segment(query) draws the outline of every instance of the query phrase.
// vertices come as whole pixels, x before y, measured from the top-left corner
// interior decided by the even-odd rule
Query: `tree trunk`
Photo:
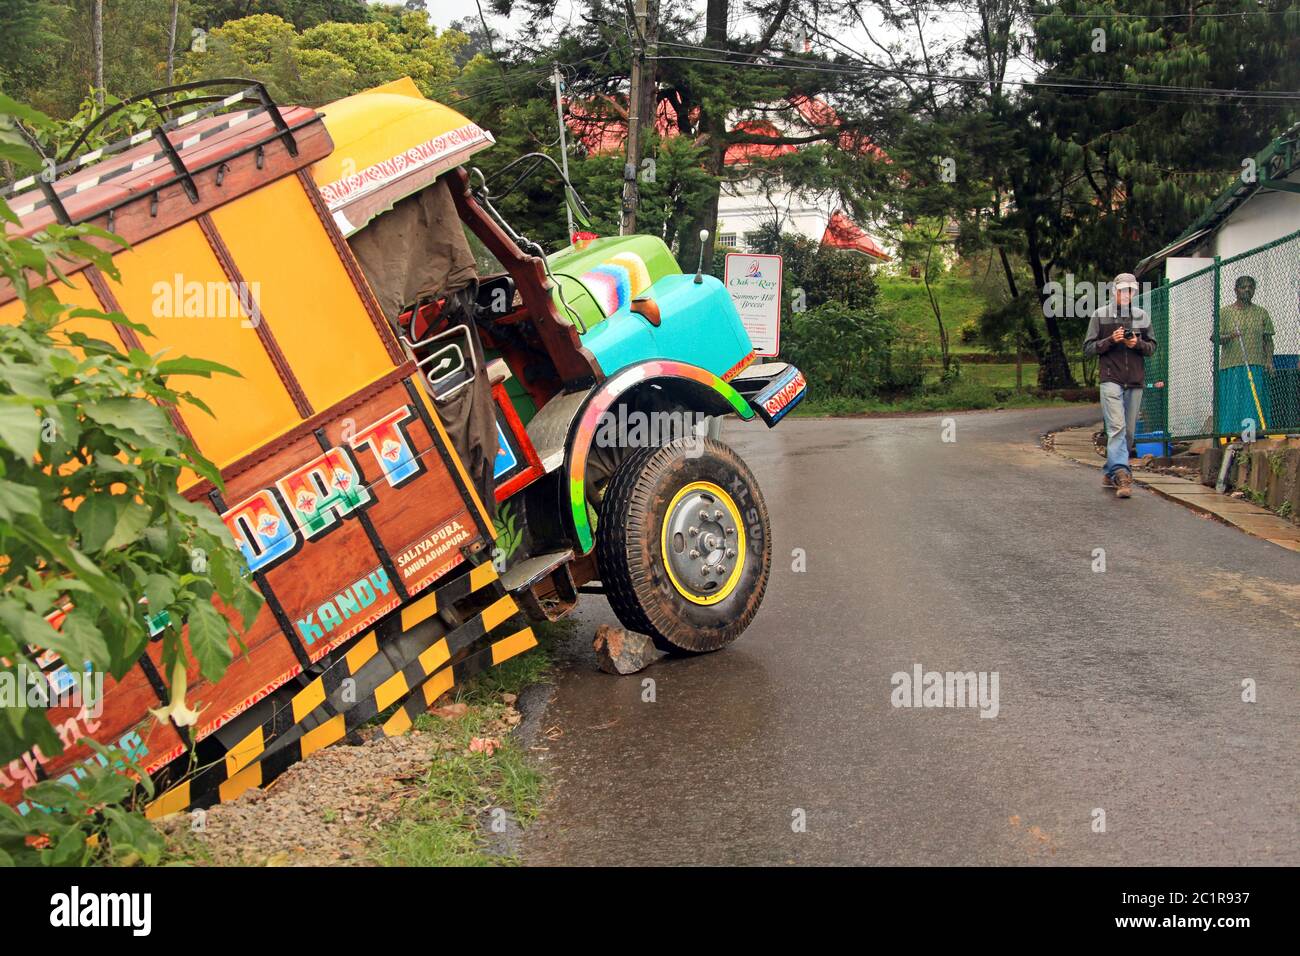
[[[711,189],[708,197],[694,215],[690,217],[679,239],[679,261],[684,271],[694,269],[701,251],[700,230],[709,230],[709,245],[704,251],[703,265],[707,272],[711,266],[711,251],[716,245],[717,239],[716,232],[725,146],[720,137],[710,134],[704,134],[710,136],[704,165],[706,172],[717,180]],[[701,129],[705,127],[705,118],[701,117]]]
[[[178,25],[179,0],[172,0],[170,13],[168,37],[168,48],[166,64],[166,78],[165,85],[170,86],[174,83],[175,50]]]
[[[104,107],[104,84],[103,21],[103,0],[94,0],[92,7],[92,52],[94,75],[95,99],[99,107]]]
[[[929,271],[934,247],[937,237],[933,237],[928,247],[924,270],[924,283],[927,294],[938,328],[941,350],[943,372],[946,377],[950,367],[950,354],[948,336],[942,319],[941,310],[932,290]]]
[[[1045,389],[1059,389],[1077,387],[1063,345],[1062,334],[1059,323],[1046,307],[1048,296],[1046,289],[1048,279],[1038,247],[1036,231],[1031,227],[1026,233],[1028,258],[1037,289],[1047,335],[1045,354],[1040,358],[1039,377],[1039,387]]]
[[[717,218],[726,145],[726,109],[718,116],[715,110],[707,108],[702,97],[696,97],[701,103],[698,128],[701,140],[706,147],[705,170],[715,180],[709,196],[689,222],[679,239],[679,262],[684,270],[693,268],[700,254],[699,232],[706,228],[711,238],[710,250],[716,241]],[[725,49],[729,0],[707,0],[704,48]]]
[[[642,86],[643,98],[640,112],[643,128],[643,144],[647,134],[657,130],[657,61],[648,58],[642,65]],[[659,29],[659,0],[648,0],[647,5],[646,56],[652,57],[657,55],[657,41]]]
[[[998,245],[998,253],[1008,288],[1009,296],[1013,299],[1018,298],[1019,294],[1012,269],[1004,247]]]

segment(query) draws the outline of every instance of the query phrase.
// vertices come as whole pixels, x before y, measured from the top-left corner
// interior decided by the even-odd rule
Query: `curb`
[[[1300,527],[1248,501],[1218,493],[1214,488],[1176,476],[1134,471],[1133,482],[1193,511],[1210,517],[1290,551],[1300,552]],[[1068,460],[1100,470],[1104,465],[1096,454],[1091,435],[1102,427],[1099,422],[1088,426],[1067,428],[1047,433],[1053,452]]]

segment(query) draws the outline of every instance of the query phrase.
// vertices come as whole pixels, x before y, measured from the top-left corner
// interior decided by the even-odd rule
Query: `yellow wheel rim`
[[[718,485],[708,481],[694,481],[681,488],[668,504],[661,527],[661,557],[670,582],[683,598],[698,605],[713,605],[727,598],[737,588],[744,565],[746,542],[745,529],[739,509],[729,494]]]

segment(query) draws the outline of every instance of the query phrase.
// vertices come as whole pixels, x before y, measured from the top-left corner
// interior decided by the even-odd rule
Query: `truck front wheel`
[[[746,463],[729,447],[711,438],[679,438],[663,446],[637,449],[626,456],[611,479],[601,501],[596,538],[596,558],[605,594],[623,626],[650,635],[661,650],[697,653],[715,651],[737,639],[756,614],[765,591],[771,563],[770,522],[760,490]]]

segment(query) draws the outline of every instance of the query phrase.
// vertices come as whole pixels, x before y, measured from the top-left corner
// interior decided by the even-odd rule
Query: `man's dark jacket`
[[[1091,317],[1083,348],[1085,356],[1098,356],[1100,382],[1114,382],[1126,387],[1142,387],[1144,383],[1144,357],[1155,354],[1158,344],[1151,334],[1150,316],[1143,310],[1134,306],[1122,308],[1113,303],[1096,311]],[[1111,342],[1110,337],[1117,328],[1131,329],[1140,336],[1137,346],[1131,349],[1124,342]]]

